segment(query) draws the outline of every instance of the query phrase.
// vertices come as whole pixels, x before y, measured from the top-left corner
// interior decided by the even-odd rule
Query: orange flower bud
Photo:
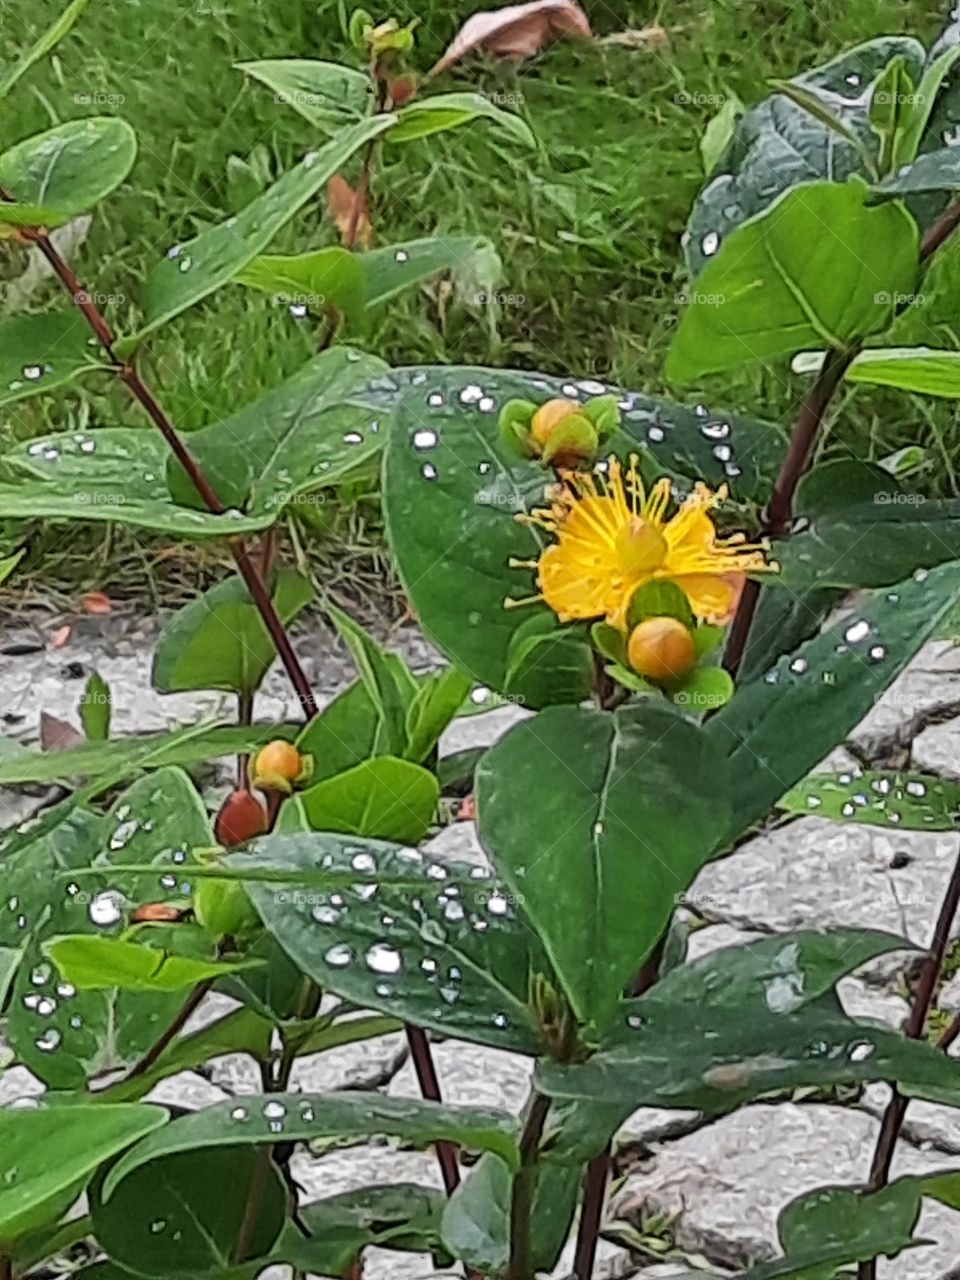
[[[238,790],[231,793],[223,803],[215,821],[215,834],[219,843],[228,849],[266,833],[268,829],[267,815],[261,803],[248,790]]]
[[[553,430],[566,418],[581,411],[578,403],[562,398],[555,398],[544,403],[533,414],[530,425],[531,434],[542,450],[546,446]]]
[[[638,624],[630,634],[627,647],[627,653],[630,666],[640,675],[652,681],[676,680],[682,678],[695,664],[696,652],[692,633],[679,620],[666,616],[649,617]]]
[[[254,762],[252,774],[253,785],[264,790],[289,794],[293,788],[293,784],[304,779],[307,766],[305,759],[293,744],[281,739],[277,739],[267,744],[257,755]]]

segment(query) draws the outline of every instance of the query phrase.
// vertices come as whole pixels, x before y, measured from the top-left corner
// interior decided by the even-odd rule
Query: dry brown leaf
[[[456,816],[457,821],[476,821],[476,800],[474,792],[470,794],[464,797],[457,809]]]
[[[90,592],[83,596],[80,602],[80,606],[83,613],[93,615],[107,615],[113,612],[113,603],[107,595],[101,592]]]
[[[72,634],[72,627],[68,624],[57,629],[51,633],[50,642],[52,648],[56,649],[60,649],[64,647],[68,644]]]
[[[533,0],[529,3],[508,6],[499,10],[481,11],[468,18],[432,70],[431,75],[437,74],[454,65],[470,53],[481,49],[496,56],[511,60],[519,60],[535,55],[551,40],[566,36],[590,37],[591,30],[586,13],[572,0]]]
[[[369,217],[366,192],[360,188],[353,188],[341,175],[334,175],[327,184],[327,196],[328,210],[340,233],[342,243],[349,248],[361,247],[368,250],[372,245],[373,227]]]
[[[86,736],[69,723],[41,710],[40,721],[40,740],[42,751],[57,751],[80,745],[86,742]]]
[[[662,26],[654,24],[638,29],[628,29],[610,34],[601,38],[598,43],[605,45],[634,49],[650,50],[665,47],[669,42],[669,32]]]

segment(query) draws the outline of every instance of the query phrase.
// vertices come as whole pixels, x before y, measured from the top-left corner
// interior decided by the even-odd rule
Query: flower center
[[[615,549],[620,566],[624,573],[629,575],[651,573],[663,563],[667,553],[667,544],[657,528],[651,523],[639,516],[632,515],[626,525],[617,533],[615,540]]]

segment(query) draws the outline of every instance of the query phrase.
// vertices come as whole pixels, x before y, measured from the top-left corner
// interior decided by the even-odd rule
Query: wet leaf
[[[358,1188],[315,1201],[303,1207],[299,1216],[308,1233],[307,1239],[300,1231],[289,1231],[274,1251],[274,1257],[311,1274],[344,1276],[365,1247],[369,1246],[422,1253],[440,1249],[439,1223],[445,1202],[445,1196],[436,1189],[410,1184]],[[503,1168],[502,1161],[490,1155],[493,1165]]]
[[[457,863],[426,862],[414,851],[381,842],[315,834],[266,837],[241,856],[244,868],[257,872],[266,869],[301,874],[304,880],[278,890],[268,883],[248,885],[250,895],[266,925],[300,969],[323,987],[352,1001],[464,1039],[529,1053],[537,1051],[541,1038],[528,1002],[530,981],[535,973],[550,977],[551,969],[532,929],[502,886],[480,869]],[[360,874],[366,870],[376,875],[379,885],[357,883],[328,890],[310,885],[309,873]]]
[[[781,798],[778,807],[789,813],[814,815],[822,818],[904,830],[955,831],[960,813],[960,784],[923,773],[863,770],[856,766],[845,773],[813,773]]]
[[[393,840],[414,845],[423,839],[434,819],[439,798],[439,785],[434,775],[420,765],[389,755],[382,755],[361,763],[343,773],[327,778],[300,792],[298,798],[307,821],[314,830]]]
[[[622,991],[654,945],[727,824],[723,762],[708,749],[707,740],[694,725],[664,708],[651,705],[623,708],[614,714],[572,707],[551,708],[511,729],[483,758],[476,773],[480,840],[538,931],[580,1021],[600,1027],[612,1018]]]
[[[0,186],[22,204],[31,206],[25,221],[50,227],[61,225],[77,214],[90,209],[123,182],[132,168],[137,151],[136,134],[126,122],[116,117],[88,117],[81,120],[68,121],[42,133],[32,135],[0,155]],[[17,219],[17,205],[0,203],[0,222]]]
[[[490,98],[476,92],[458,92],[428,96],[409,103],[398,111],[398,122],[386,135],[389,142],[398,143],[416,140],[441,132],[452,130],[477,120],[490,121],[511,135],[514,140],[527,147],[535,147],[536,141],[530,128],[521,117],[496,105]]]
[[[280,1093],[259,1097],[229,1100],[178,1118],[131,1149],[109,1170],[103,1185],[103,1203],[107,1206],[126,1178],[160,1158],[182,1152],[225,1147],[271,1145],[279,1141],[311,1141],[328,1138],[358,1138],[386,1135],[423,1148],[439,1140],[450,1140],[468,1148],[496,1152],[511,1168],[518,1164],[516,1121],[508,1112],[476,1107],[454,1107],[421,1100],[377,1095],[353,1096],[343,1093]]]
[[[167,1121],[167,1112],[160,1107],[143,1105],[115,1105],[101,1103],[64,1107],[0,1109],[0,1147],[4,1154],[5,1177],[0,1180],[0,1241],[10,1242],[56,1218],[63,1212],[102,1163]],[[56,1161],[49,1158],[51,1150],[58,1152]]]
[[[365,114],[370,96],[370,80],[363,73],[338,63],[304,59],[284,58],[235,64],[237,69],[274,92],[274,102],[290,105],[316,129],[331,135],[345,126],[356,122]]]
[[[88,374],[107,371],[108,366],[98,359],[99,349],[89,346],[89,331],[74,309],[23,316],[11,316],[0,320],[0,405],[11,403],[64,386],[75,379]],[[25,447],[29,457],[42,456],[44,445],[31,440]]]

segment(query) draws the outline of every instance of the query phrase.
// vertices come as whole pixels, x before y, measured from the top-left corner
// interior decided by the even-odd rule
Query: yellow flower
[[[618,459],[610,457],[605,474],[561,471],[561,483],[546,490],[552,506],[516,518],[544,529],[557,539],[533,562],[512,562],[515,567],[536,568],[541,597],[562,621],[604,618],[613,626],[624,629],[631,599],[638,588],[649,581],[672,581],[683,590],[695,615],[708,622],[728,621],[736,607],[745,574],[771,569],[764,558],[765,544],[747,542],[743,533],[719,538],[709,512],[728,495],[724,485],[715,493],[699,482],[670,519],[666,515],[671,497],[671,481],[661,478],[646,495],[633,456],[625,475]]]

